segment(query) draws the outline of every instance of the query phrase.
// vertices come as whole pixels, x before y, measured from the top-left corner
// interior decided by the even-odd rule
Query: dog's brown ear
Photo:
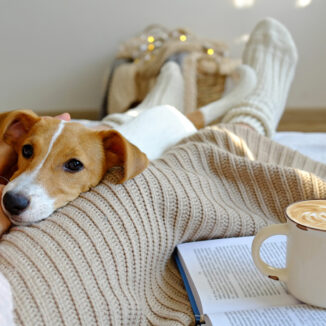
[[[40,120],[40,117],[30,110],[14,110],[16,111],[7,112],[0,115],[0,139],[1,139],[8,144],[14,147],[24,138],[30,129],[36,122]]]
[[[103,143],[106,156],[107,170],[113,167],[123,167],[123,175],[119,183],[123,183],[125,181],[134,177],[140,173],[146,168],[148,164],[148,160],[147,156],[136,147],[132,144],[126,139],[118,132],[114,130],[107,130],[99,132],[103,140]]]

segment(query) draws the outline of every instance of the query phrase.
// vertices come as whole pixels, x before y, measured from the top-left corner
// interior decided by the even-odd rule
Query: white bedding
[[[306,155],[315,160],[322,162],[326,164],[326,133],[312,133],[290,132],[278,132],[273,138],[275,141],[294,149]],[[12,312],[13,308],[12,297],[8,283],[2,274],[0,274],[0,325],[6,325],[10,326],[13,325],[13,316]]]
[[[14,325],[13,316],[13,305],[12,296],[9,283],[8,282],[2,274],[0,272],[0,325],[3,325],[10,326]]]
[[[272,138],[277,142],[287,146],[298,151],[307,156],[317,161],[322,162],[326,164],[326,133],[314,133],[292,132],[279,132]]]

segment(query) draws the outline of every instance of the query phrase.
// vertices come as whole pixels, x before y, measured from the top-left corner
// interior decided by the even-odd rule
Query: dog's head
[[[0,138],[15,149],[18,157],[17,169],[3,191],[1,204],[5,212],[13,223],[23,225],[32,223],[46,218],[56,209],[63,206],[68,202],[74,199],[81,193],[98,184],[104,175],[112,167],[123,167],[121,183],[135,176],[143,171],[148,163],[147,156],[115,130],[95,130],[87,128],[80,124],[72,122],[66,122],[58,119],[45,117],[41,118],[31,111],[25,110],[18,110],[0,115]]]

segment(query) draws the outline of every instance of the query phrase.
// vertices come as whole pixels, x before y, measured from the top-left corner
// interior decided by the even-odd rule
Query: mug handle
[[[288,223],[284,223],[282,224],[275,224],[262,228],[256,235],[253,241],[252,246],[252,254],[253,260],[255,264],[262,274],[266,275],[271,279],[283,281],[287,282],[287,268],[276,268],[271,266],[267,264],[261,259],[260,254],[260,248],[263,242],[268,238],[274,235],[280,234],[283,235],[288,235],[289,229]]]

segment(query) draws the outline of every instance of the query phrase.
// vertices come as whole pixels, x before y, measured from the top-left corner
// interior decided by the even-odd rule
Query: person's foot
[[[233,74],[234,78],[236,81],[234,87],[226,94],[221,98],[202,107],[198,110],[191,113],[186,116],[193,121],[192,117],[197,117],[200,111],[202,123],[199,126],[195,124],[197,128],[199,127],[201,128],[210,124],[215,123],[219,119],[225,115],[229,110],[235,106],[242,100],[252,92],[256,85],[256,74],[252,68],[247,65],[243,64],[236,68]]]
[[[170,60],[165,63],[162,67],[159,75],[154,86],[139,106],[134,109],[140,111],[150,108],[157,106],[166,105],[172,106],[176,108],[181,112],[183,112],[184,83],[183,78],[180,67],[176,62]]]
[[[111,128],[116,128],[135,119],[140,113],[157,106],[168,105],[175,107],[181,112],[183,112],[184,84],[183,77],[179,65],[173,61],[167,61],[162,67],[159,75],[154,86],[150,91],[142,102],[138,106],[123,113],[117,113],[106,116],[102,121]]]
[[[229,123],[239,123],[246,124],[254,128],[260,133],[270,137],[275,131],[284,109],[289,89],[293,79],[298,56],[295,44],[288,30],[279,22],[271,18],[266,18],[258,23],[254,29],[246,46],[243,53],[243,63],[250,66],[256,72],[257,82],[256,86],[250,94],[231,108],[223,117],[222,122]]]

